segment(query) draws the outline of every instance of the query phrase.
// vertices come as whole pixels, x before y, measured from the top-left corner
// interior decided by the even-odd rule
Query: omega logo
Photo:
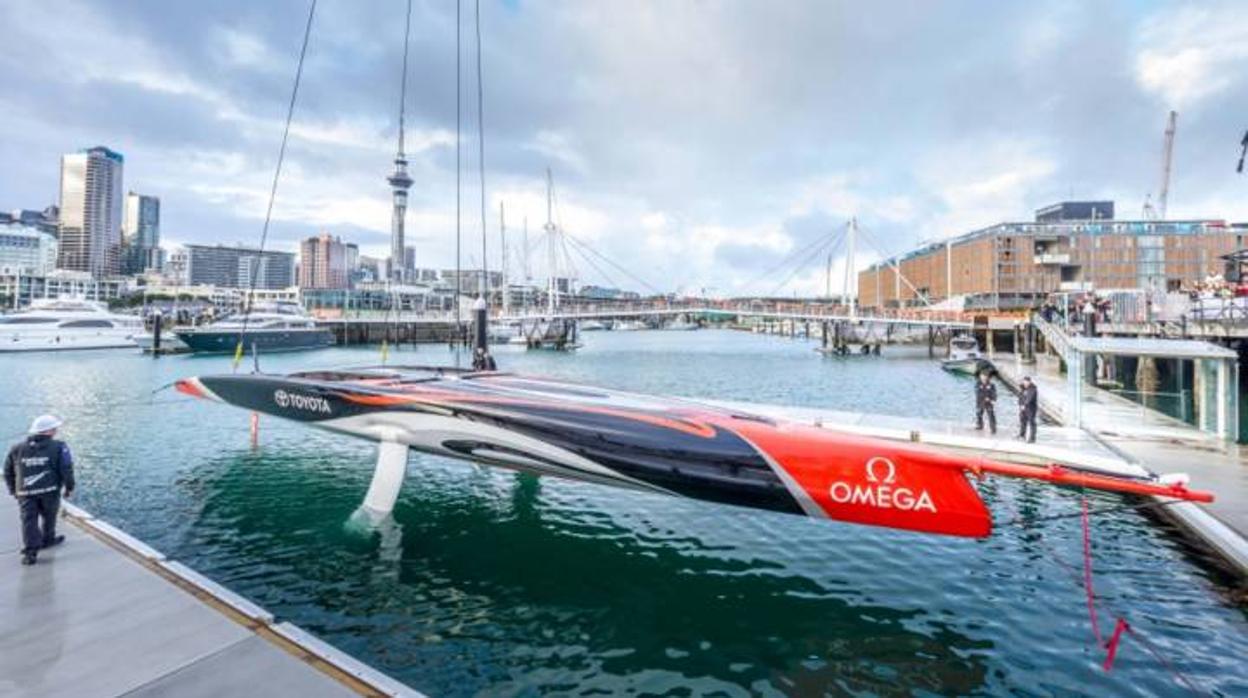
[[[829,497],[837,504],[861,505],[884,509],[899,509],[905,511],[924,511],[937,514],[937,510],[926,488],[917,492],[909,487],[895,486],[897,469],[895,463],[888,458],[881,456],[869,458],[865,465],[865,475],[866,483],[839,481],[833,482],[829,490]]]

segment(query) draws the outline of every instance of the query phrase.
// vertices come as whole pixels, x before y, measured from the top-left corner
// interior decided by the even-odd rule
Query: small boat
[[[542,475],[549,475],[821,519],[963,537],[986,537],[992,532],[992,516],[971,480],[991,475],[1029,479],[1051,484],[1202,502],[1213,501],[1211,493],[1187,489],[1184,475],[1142,477],[1102,468],[1012,463],[942,451],[925,444],[892,441],[752,412],[748,408],[714,405],[687,399],[658,397],[494,371],[482,372],[445,367],[405,366],[309,371],[287,374],[227,374],[187,378],[175,383],[180,392],[379,443],[377,466],[363,508],[382,517],[392,510],[406,471],[409,449]]]
[[[974,376],[985,370],[996,372],[991,362],[981,356],[977,340],[973,336],[964,334],[955,336],[950,339],[950,351],[949,358],[941,362],[941,369],[954,373]]]
[[[176,329],[162,331],[160,354],[189,352],[190,348],[178,338]],[[132,337],[134,344],[144,353],[155,353],[155,332],[145,331]]]
[[[582,332],[591,331],[602,331],[611,329],[609,325],[602,321],[592,319],[580,321],[577,328]]]
[[[133,336],[143,331],[143,321],[137,316],[111,313],[103,303],[75,298],[35,299],[29,308],[0,317],[0,352],[53,351],[92,349],[134,348]]]
[[[492,323],[487,326],[487,333],[488,341],[492,344],[505,344],[510,343],[512,339],[520,335],[520,327],[516,324],[506,324]]]
[[[649,329],[645,323],[637,320],[617,320],[614,324],[613,331],[637,331]]]
[[[176,330],[177,337],[195,353],[228,353],[236,351],[241,339],[245,351],[259,350],[268,352],[319,349],[329,346],[334,338],[329,329],[320,327],[297,303],[278,302],[257,305],[248,312],[231,315],[207,326]]]
[[[666,324],[663,329],[671,331],[690,331],[700,329],[700,327],[697,323],[678,318]]]

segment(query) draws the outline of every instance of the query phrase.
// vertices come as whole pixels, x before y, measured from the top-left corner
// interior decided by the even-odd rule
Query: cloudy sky
[[[1248,220],[1248,178],[1234,175],[1237,145],[1248,123],[1248,18],[1241,3],[1087,2],[695,2],[482,0],[487,219],[492,268],[499,266],[497,204],[505,201],[513,243],[527,217],[534,248],[544,219],[544,168],[553,168],[564,229],[629,272],[574,256],[585,281],[717,295],[808,292],[823,288],[821,263],[799,268],[785,259],[858,217],[873,243],[860,242],[857,261],[1003,220],[1027,219],[1036,207],[1068,197],[1116,199],[1120,217],[1138,217],[1145,195],[1158,187],[1162,133],[1168,109],[1179,111],[1170,215]],[[126,187],[162,197],[163,234],[168,242],[257,243],[307,9],[307,0],[126,1],[0,0],[0,209],[39,208],[57,199],[59,154],[99,143],[124,153]],[[299,238],[325,229],[382,256],[389,240],[389,195],[385,180],[395,148],[405,0],[319,0],[273,231],[272,247],[292,249]],[[407,135],[413,178],[408,230],[422,266],[453,266],[455,243],[455,4],[453,0],[414,0]],[[479,265],[480,235],[473,2],[463,3],[463,194],[464,266]],[[532,271],[543,275],[544,254],[534,253]]]

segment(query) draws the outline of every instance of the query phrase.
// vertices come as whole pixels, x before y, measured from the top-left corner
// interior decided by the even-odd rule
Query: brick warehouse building
[[[1034,307],[1052,293],[1098,290],[1153,289],[1173,291],[1223,269],[1222,256],[1243,247],[1248,224],[1229,225],[1222,220],[1146,221],[1113,220],[1113,202],[1066,202],[1038,210],[1035,222],[1001,223],[940,242],[930,244],[897,257],[879,262],[858,273],[858,299],[862,308],[923,305],[919,293],[933,303],[964,295],[968,309],[1004,309]]]

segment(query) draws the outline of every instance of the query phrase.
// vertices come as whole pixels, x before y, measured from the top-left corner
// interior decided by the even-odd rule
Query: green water
[[[164,392],[152,404],[145,393],[179,377],[229,370],[226,358],[167,357],[155,360],[123,352],[4,356],[0,373],[0,434],[15,438],[33,414],[52,409],[68,418],[64,433],[80,459],[80,503],[162,550],[418,689],[437,695],[660,695],[983,694],[1062,695],[1181,694],[1173,676],[1129,637],[1112,674],[1099,669],[1103,654],[1093,646],[1083,591],[1055,557],[1077,564],[1081,550],[1078,519],[1058,519],[1029,530],[1003,525],[990,540],[973,541],[843,525],[491,470],[414,454],[392,525],[363,534],[345,524],[366,490],[374,458],[370,444],[265,417],[258,450],[250,448],[245,412]],[[943,374],[926,356],[823,359],[805,341],[718,331],[585,334],[586,347],[572,356],[499,349],[502,367],[641,391],[955,419],[970,419],[970,381]],[[1119,512],[1099,517],[1093,532],[1096,593],[1198,687],[1228,695],[1248,695],[1248,616],[1230,600],[1235,590],[1172,532],[1137,512]],[[999,520],[1077,512],[1077,495],[1040,486],[990,481],[982,489]],[[375,362],[376,349],[333,350],[265,358],[266,371]],[[443,363],[451,359],[444,346],[393,353],[392,361]]]

